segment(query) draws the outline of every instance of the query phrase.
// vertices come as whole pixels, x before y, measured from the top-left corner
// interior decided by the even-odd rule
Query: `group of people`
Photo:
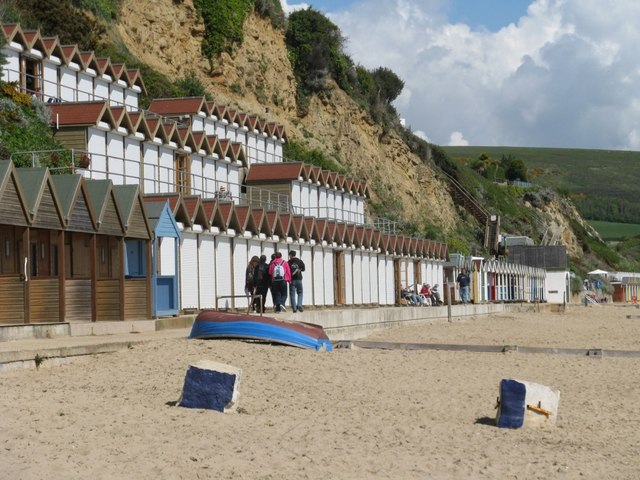
[[[412,291],[408,288],[401,287],[401,298],[405,299],[410,304],[416,306],[438,306],[443,304],[438,289],[438,284],[436,284],[432,287],[428,284],[424,282],[419,292]]]
[[[405,299],[409,304],[419,306],[437,306],[443,304],[438,291],[438,285],[431,286],[425,283],[419,292],[406,288],[401,287],[401,298]],[[471,278],[466,267],[463,267],[455,280],[459,287],[460,297],[462,304],[468,304],[470,300],[470,290]]]
[[[220,186],[219,190],[215,193],[214,198],[218,200],[227,201],[233,201],[233,196],[231,192],[223,185],[224,186]]]
[[[302,274],[305,270],[305,264],[297,255],[297,251],[291,250],[288,254],[288,261],[284,259],[281,252],[273,253],[269,264],[266,255],[252,257],[246,269],[245,282],[245,293],[248,297],[253,298],[252,307],[255,312],[264,313],[267,296],[270,289],[275,313],[286,312],[286,305],[288,296],[293,313],[304,311],[303,300],[303,289]]]

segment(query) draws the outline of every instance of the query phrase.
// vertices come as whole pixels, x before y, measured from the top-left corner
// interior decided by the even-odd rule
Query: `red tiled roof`
[[[106,102],[100,102],[64,103],[57,103],[47,104],[51,111],[51,119],[53,125],[66,126],[88,126],[95,125],[102,120],[104,115],[108,111]]]
[[[298,179],[301,176],[303,164],[298,162],[284,162],[286,163],[266,164],[253,164],[249,170],[246,180],[248,184],[258,182],[282,181],[284,182]]]
[[[170,98],[154,99],[147,110],[160,115],[168,115],[197,114],[201,111],[206,111],[205,101],[203,97],[193,97],[189,98]]]
[[[243,229],[245,229],[248,225],[250,217],[250,207],[246,206],[236,206],[235,209],[236,214],[238,218],[240,224]]]

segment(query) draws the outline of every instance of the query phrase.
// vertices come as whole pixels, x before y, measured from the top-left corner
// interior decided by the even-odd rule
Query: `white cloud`
[[[470,143],[466,140],[461,132],[456,131],[451,133],[448,144],[450,146],[468,146],[469,144]]]
[[[638,148],[637,120],[640,113],[640,73],[637,66],[636,45],[640,44],[640,3],[635,0],[617,0],[604,6],[600,0],[534,0],[525,17],[497,32],[473,31],[464,24],[449,24],[444,15],[444,0],[368,0],[354,4],[351,10],[331,17],[348,39],[346,46],[353,60],[369,68],[387,66],[405,80],[405,90],[395,103],[399,112],[414,129],[423,131],[436,143],[444,144],[455,140],[451,132],[465,132],[458,138],[473,145],[556,146],[594,148]]]
[[[288,0],[280,0],[285,15],[288,15],[294,11],[308,8],[310,5],[306,3],[296,3],[289,5],[287,1]]]

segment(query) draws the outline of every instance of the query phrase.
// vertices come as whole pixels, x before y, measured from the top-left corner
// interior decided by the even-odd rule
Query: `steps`
[[[443,171],[448,180],[452,190],[452,197],[455,203],[461,206],[471,214],[480,224],[485,226],[484,244],[484,248],[489,250],[490,254],[497,254],[499,236],[500,232],[500,216],[489,214],[461,184],[450,175]]]

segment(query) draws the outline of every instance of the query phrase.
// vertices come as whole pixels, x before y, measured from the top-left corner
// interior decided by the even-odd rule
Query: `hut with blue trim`
[[[177,315],[180,309],[179,300],[179,257],[180,231],[174,216],[167,201],[162,202],[145,199],[144,204],[148,223],[152,233],[152,316],[155,318],[163,316],[170,316]]]

